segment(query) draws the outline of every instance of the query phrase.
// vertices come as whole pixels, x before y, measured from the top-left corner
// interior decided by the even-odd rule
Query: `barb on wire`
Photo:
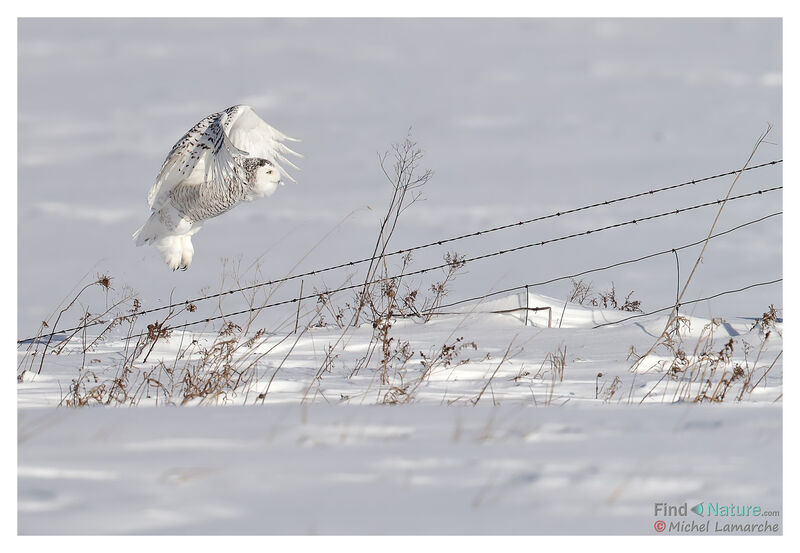
[[[730,294],[737,293],[754,288],[778,283],[783,281],[782,277],[769,281],[757,283],[733,290],[729,290],[705,297],[687,301],[683,301],[678,304],[673,304],[663,308],[648,312],[634,315],[615,321],[599,324],[593,327],[594,329],[624,322],[636,318],[652,315],[661,312],[673,309],[677,307],[710,300],[722,296]]]
[[[490,258],[536,246],[540,246],[604,231],[686,212],[704,207],[715,205],[726,200],[717,200],[627,221],[555,238],[527,244],[464,259],[464,263]],[[250,313],[254,311],[276,307],[318,297],[321,294],[315,293],[265,305],[255,308],[250,308],[169,327],[165,330],[174,330],[206,323],[225,318]],[[417,275],[448,267],[448,263],[442,264],[404,273],[390,277],[390,279],[401,278]],[[728,198],[729,202],[782,189],[782,185]],[[356,284],[325,291],[326,296],[341,292],[355,289],[364,286],[364,284]],[[377,279],[367,283],[369,285],[384,282],[385,279]]]
[[[502,225],[402,249],[384,254],[385,258],[396,256],[465,239],[471,238],[507,229],[514,228],[541,221],[646,196],[650,196],[663,192],[716,179],[782,163],[783,159],[779,159],[745,168],[730,171],[663,187],[569,209],[512,223]],[[365,263],[375,261],[377,257],[371,256],[297,274],[204,296],[137,311],[136,315],[143,315],[196,303],[257,288],[278,284],[299,278],[303,278],[343,268],[356,266]],[[19,343],[102,324],[101,320],[84,325],[68,329],[59,330],[18,341]]]

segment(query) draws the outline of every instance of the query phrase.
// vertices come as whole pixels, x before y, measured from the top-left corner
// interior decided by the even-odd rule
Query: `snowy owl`
[[[283,154],[301,156],[284,145],[283,141],[298,141],[281,133],[262,120],[250,106],[237,105],[205,117],[185,134],[173,147],[163,164],[154,184],[148,194],[148,203],[152,211],[148,221],[132,235],[137,245],[154,244],[172,270],[187,269],[191,264],[194,251],[190,237],[199,231],[204,221],[225,213],[240,203],[271,195],[282,182],[282,176],[296,182],[279,164],[284,163],[297,169]]]

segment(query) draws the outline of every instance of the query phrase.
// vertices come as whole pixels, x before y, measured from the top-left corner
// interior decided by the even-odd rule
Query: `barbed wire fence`
[[[634,258],[551,278],[544,280],[511,287],[459,300],[441,305],[440,308],[444,309],[467,303],[484,300],[494,296],[507,294],[511,292],[547,285],[560,281],[572,279],[596,272],[607,270],[629,264],[636,263],[691,248],[701,244],[707,239],[703,239],[679,246],[662,250]],[[757,218],[720,232],[711,235],[710,239],[714,239],[783,214],[782,211]]]
[[[742,292],[750,289],[779,283],[783,281],[782,277],[768,281],[750,284],[739,288],[719,292],[705,297],[684,301],[654,310],[629,316],[621,319],[595,325],[593,328],[599,328],[628,321],[636,318],[648,316],[665,311],[673,309],[677,306],[678,307],[711,300],[723,296]]]
[[[384,259],[510,229],[643,197],[652,197],[663,192],[779,164],[784,161],[780,159],[757,165],[679,183],[556,212],[532,218],[425,243],[383,254],[380,258]],[[623,227],[644,223],[658,219],[728,202],[751,199],[781,190],[783,186],[775,186],[721,199],[700,203],[569,234],[464,258],[463,263],[471,263],[537,247],[587,236]],[[352,268],[367,262],[373,262],[379,257],[366,257],[277,279],[266,281],[141,310],[137,309],[129,315],[141,316],[182,307],[192,306],[198,303],[245,291],[272,286],[345,268]],[[705,239],[615,263],[549,279],[541,282],[529,283],[468,298],[438,306],[439,310],[505,293],[534,287],[628,264],[640,262],[654,257],[673,253],[703,243]],[[165,331],[176,330],[276,307],[318,298],[323,294],[330,295],[365,287],[364,283],[303,295],[285,300],[165,327]],[[88,328],[107,323],[103,320],[85,321],[81,325],[57,330],[18,340],[18,345],[29,343],[76,331],[84,331]],[[709,238],[716,238],[780,215],[783,212],[775,212],[713,235]],[[423,274],[446,268],[451,264],[445,263],[399,274],[388,278],[396,279]],[[739,292],[758,286],[776,283],[782,280],[778,279],[723,292],[713,297]],[[385,277],[366,282],[366,286],[386,281]],[[674,308],[674,305],[648,313],[651,314]],[[698,299],[680,303],[684,305],[706,300]],[[129,336],[135,338],[147,335],[147,331]]]

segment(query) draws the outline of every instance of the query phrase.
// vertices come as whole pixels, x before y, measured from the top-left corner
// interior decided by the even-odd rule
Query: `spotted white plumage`
[[[271,195],[284,178],[295,181],[280,164],[298,168],[286,158],[287,154],[301,156],[284,145],[283,141],[296,141],[273,128],[261,119],[250,106],[237,105],[223,111],[207,116],[190,129],[173,147],[163,164],[154,184],[148,194],[148,203],[152,211],[149,220],[133,235],[136,245],[153,244],[162,254],[169,267],[187,269],[191,264],[194,251],[190,238],[201,229],[203,221],[226,212],[240,203]]]

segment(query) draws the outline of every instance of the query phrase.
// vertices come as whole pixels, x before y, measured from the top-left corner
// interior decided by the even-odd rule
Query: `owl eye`
[[[273,170],[269,170],[265,173],[268,174],[272,174],[273,172]]]

